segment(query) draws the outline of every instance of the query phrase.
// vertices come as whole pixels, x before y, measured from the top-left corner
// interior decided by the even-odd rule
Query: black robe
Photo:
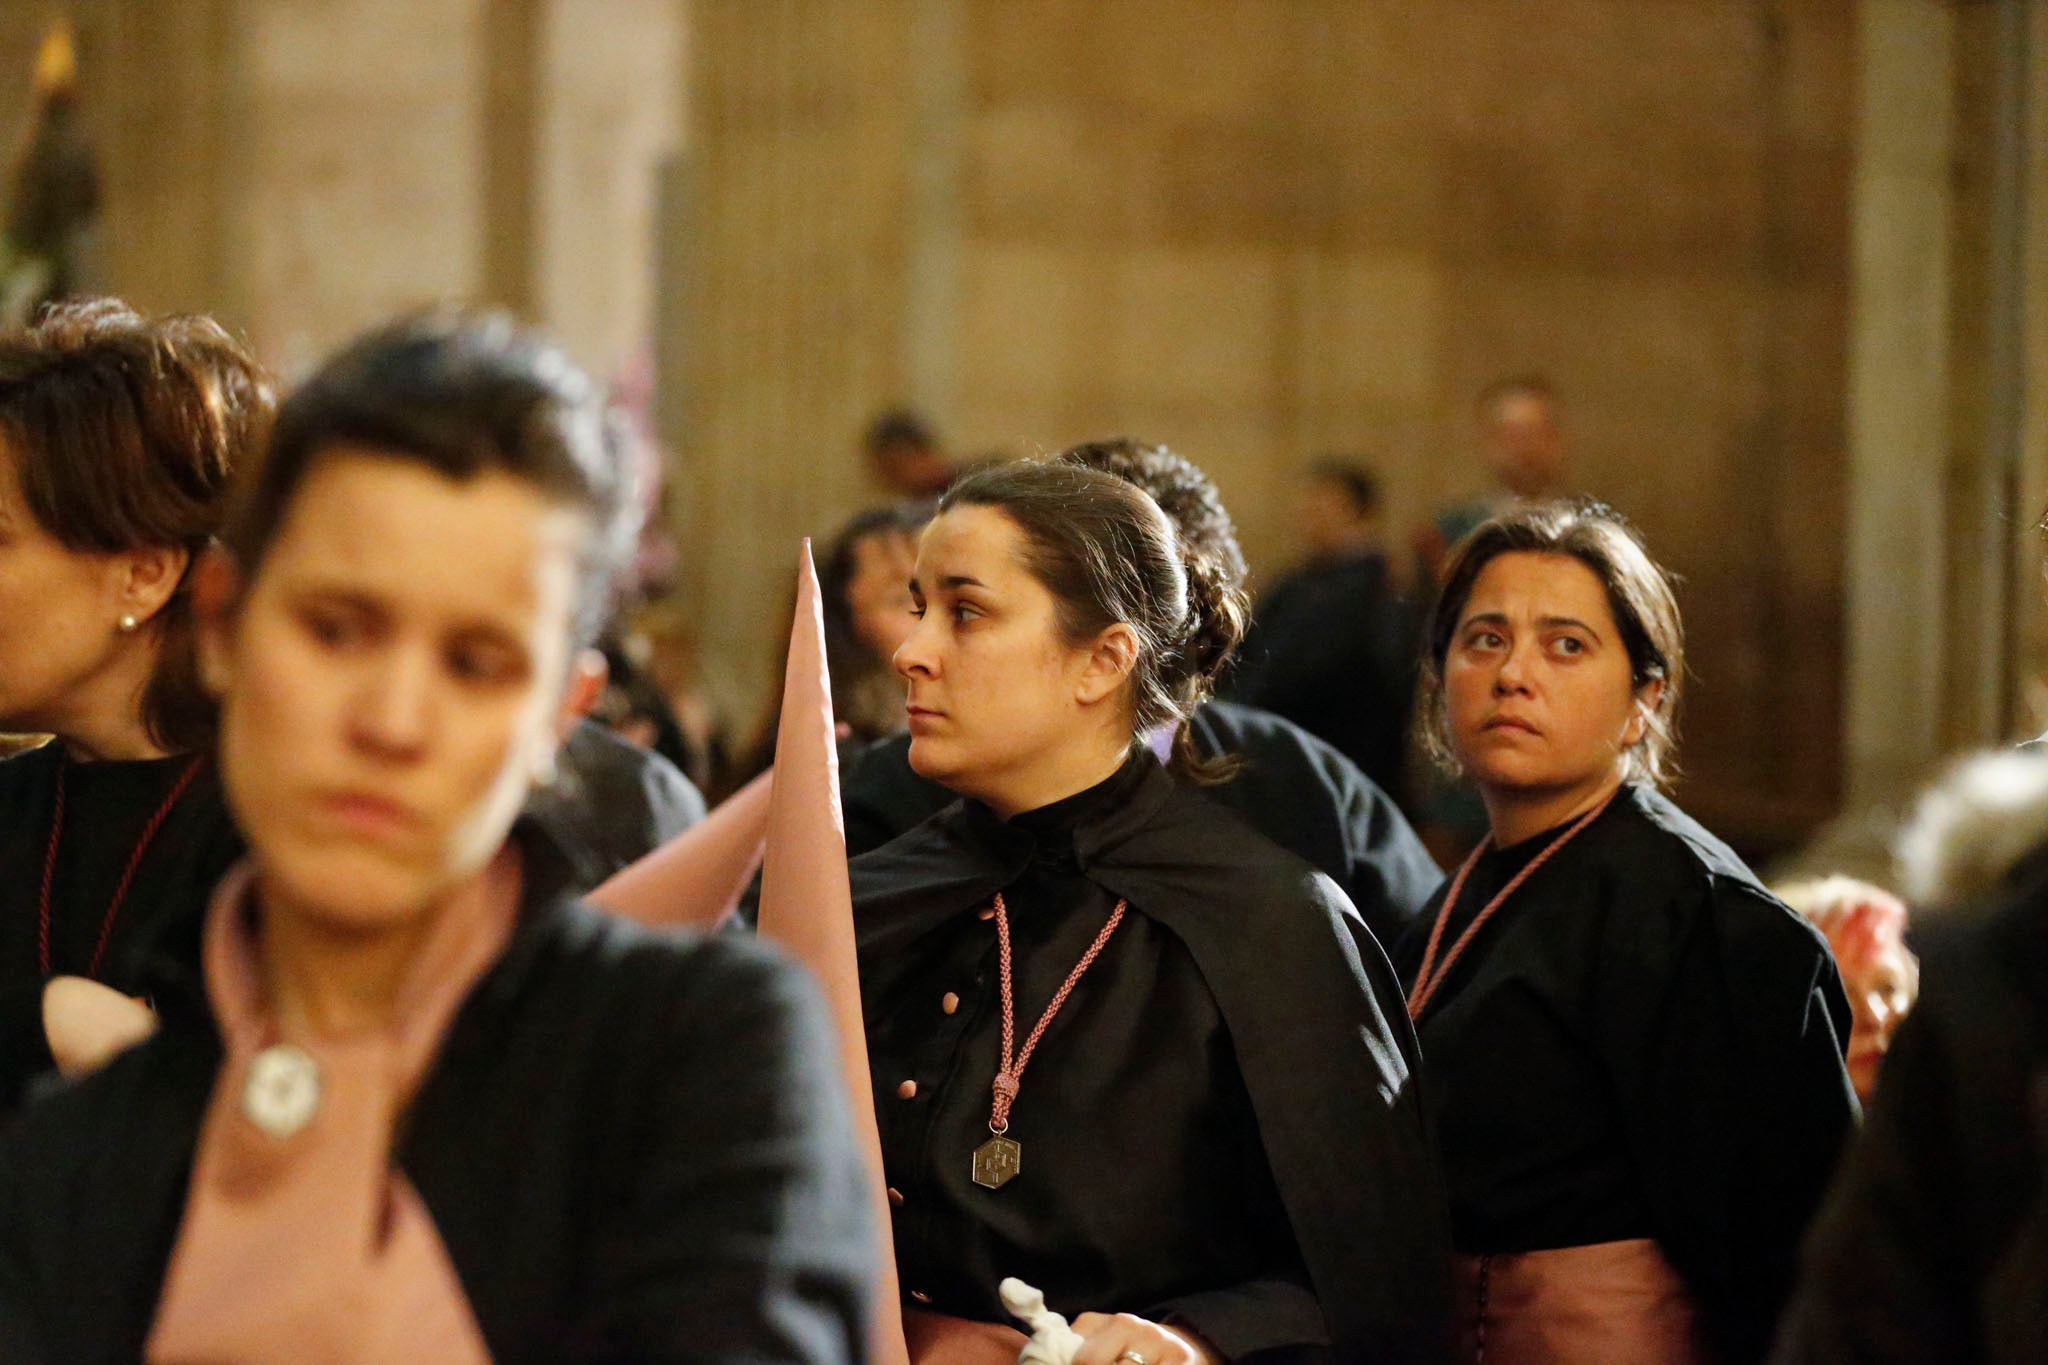
[[[2048,853],[2037,852],[2014,877],[2004,899],[1918,938],[1923,994],[1885,1058],[1869,1119],[1816,1223],[1776,1356],[1781,1365],[1924,1361],[2030,1363],[2048,1360]]]
[[[994,1289],[1009,1274],[1036,1284],[1058,1312],[1125,1311],[1187,1325],[1232,1359],[1271,1349],[1384,1361],[1439,1360],[1446,1348],[1448,1227],[1417,1080],[1413,1039],[1386,959],[1335,885],[1216,806],[1178,785],[1142,750],[1102,786],[1005,823],[977,803],[959,803],[852,866],[865,1013],[902,1284],[913,1300],[961,1317],[1006,1322]],[[995,926],[979,914],[1003,890],[1014,935],[1017,1045],[1122,897],[1130,911],[1045,1035],[1023,1078],[1009,1134],[1022,1144],[1022,1174],[994,1192],[971,1182],[971,1152],[987,1138],[1001,1027]]]
[[[1392,942],[1443,880],[1441,871],[1388,795],[1343,754],[1288,720],[1253,707],[1214,701],[1202,705],[1188,722],[1198,751],[1205,759],[1230,754],[1241,764],[1229,781],[1193,789],[1230,810],[1263,835],[1334,879],[1381,942]],[[877,740],[847,765],[841,794],[850,855],[877,848],[958,800],[948,789],[918,775],[908,763],[908,734]]]
[[[507,949],[471,990],[402,1120],[396,1159],[432,1215],[494,1359],[501,1362],[624,1361],[847,1362],[864,1359],[874,1255],[863,1162],[854,1143],[831,1023],[806,974],[757,941],[735,935],[703,940],[661,938],[570,899],[567,863],[529,828],[522,921]],[[209,1022],[167,1022],[155,1037],[32,1107],[0,1144],[0,1359],[11,1365],[97,1365],[140,1360],[182,1216],[198,1134],[222,1054]]]
[[[1336,747],[1384,789],[1403,791],[1408,722],[1414,703],[1419,625],[1415,608],[1395,591],[1384,554],[1365,552],[1315,560],[1284,576],[1257,600],[1252,621],[1227,684],[1231,698],[1279,714]]]
[[[200,926],[211,891],[246,847],[226,807],[216,771],[209,762],[186,790],[151,842],[110,934],[98,979],[123,993],[147,997],[161,1014],[189,1016],[205,1012],[199,968]],[[570,885],[583,892],[692,826],[705,814],[702,797],[673,765],[585,720],[561,746],[558,782],[530,793],[526,813],[549,829],[551,845],[568,863]],[[53,1065],[41,1016],[42,975],[38,948],[41,875],[50,834],[60,747],[53,745],[0,762],[0,1127]],[[84,975],[116,885],[142,829],[192,759],[186,755],[135,762],[69,763],[66,779],[66,816],[52,892],[52,965],[57,974]]]
[[[1450,1193],[1455,1242],[1461,1254],[1509,1253],[1653,1237],[1694,1295],[1709,1335],[1730,1363],[1760,1359],[1790,1286],[1796,1247],[1857,1116],[1842,1058],[1851,1016],[1828,945],[1813,927],[1770,895],[1733,853],[1658,793],[1629,785],[1606,811],[1516,891],[1458,961],[1418,1025]],[[1482,857],[1441,940],[1445,952],[1486,902],[1553,839],[1553,830]],[[1413,981],[1441,895],[1395,950],[1404,978]]]
[[[42,1022],[39,906],[59,765],[66,765],[66,812],[51,894],[52,967],[57,974],[85,975],[118,882],[145,826],[191,761],[190,755],[129,762],[71,763],[54,743],[0,762],[0,1125],[21,1103],[30,1081],[53,1067]],[[97,979],[124,993],[149,996],[162,1009],[193,1005],[199,999],[198,926],[207,897],[243,847],[221,799],[217,776],[210,764],[193,780],[151,841],[113,924]]]

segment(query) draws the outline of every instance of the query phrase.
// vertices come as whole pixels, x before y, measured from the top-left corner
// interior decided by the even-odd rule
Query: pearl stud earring
[[[120,630],[125,633],[132,633],[137,629],[139,622],[133,614],[124,614],[119,619],[118,625]]]

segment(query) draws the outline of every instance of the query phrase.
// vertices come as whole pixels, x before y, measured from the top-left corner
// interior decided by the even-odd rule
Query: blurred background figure
[[[1898,1032],[1863,1128],[1814,1227],[1803,1257],[1803,1277],[1782,1325],[1775,1360],[1780,1365],[1903,1365],[1921,1361],[2038,1362],[2048,1355],[2048,998],[2048,752],[2032,747],[1979,754],[1956,766],[1920,798],[1900,840],[1902,883],[1918,911],[1939,910],[1935,924],[1917,936],[1926,990]]]
[[[76,60],[71,25],[61,21],[46,36],[35,67],[34,88],[39,105],[36,122],[15,173],[0,242],[0,326],[24,324],[43,304],[98,289],[102,272],[98,260],[100,189],[95,153],[78,105]]]
[[[1337,748],[1388,793],[1401,793],[1416,660],[1417,613],[1394,586],[1381,534],[1379,481],[1361,461],[1330,455],[1310,465],[1299,492],[1298,521],[1305,553],[1303,561],[1259,597],[1230,690],[1231,699],[1283,716]]]
[[[889,661],[914,622],[909,587],[918,533],[931,517],[932,504],[920,501],[889,504],[861,511],[842,526],[820,560],[820,592],[835,718],[840,730],[843,757],[850,761],[856,750],[877,739],[901,733],[905,727],[905,686]],[[713,788],[721,799],[767,769],[773,763],[780,710],[782,668],[777,668],[747,743]],[[788,610],[782,615],[787,638]]]
[[[1429,525],[1420,529],[1415,538],[1424,583],[1437,583],[1439,567],[1450,548],[1480,523],[1508,508],[1515,500],[1534,501],[1564,494],[1567,448],[1561,398],[1547,377],[1529,372],[1500,378],[1484,387],[1473,401],[1478,454],[1492,487],[1483,494],[1440,510]]]
[[[270,378],[223,328],[201,316],[146,318],[110,299],[57,305],[33,328],[0,332],[0,730],[53,734],[49,745],[0,761],[0,1122],[17,1106],[32,1079],[61,1061],[51,1047],[65,1022],[51,1015],[47,991],[54,978],[81,978],[108,995],[151,996],[167,1008],[198,998],[198,922],[209,891],[241,850],[210,761],[217,713],[199,678],[189,570],[223,524],[234,467],[255,454],[273,410]]]
[[[906,408],[895,408],[883,411],[871,421],[864,434],[863,445],[873,479],[892,494],[905,499],[932,498],[943,492],[955,472],[944,456],[936,432],[926,417]]]
[[[1861,1102],[1868,1105],[1876,1089],[1879,1069],[1897,1028],[1919,995],[1919,962],[1903,941],[1909,915],[1905,903],[1886,889],[1844,875],[1777,886],[1773,892],[1822,930],[1835,957],[1853,1013],[1847,1060],[1850,1077]]]
[[[865,742],[903,730],[905,686],[890,664],[894,654],[915,623],[909,584],[915,561],[917,536],[933,512],[927,501],[872,508],[856,515],[839,530],[821,562],[820,584],[835,717],[848,737]]]

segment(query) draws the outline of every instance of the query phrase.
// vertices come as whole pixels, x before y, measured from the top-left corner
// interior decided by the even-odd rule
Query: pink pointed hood
[[[619,872],[588,894],[589,901],[624,917],[657,927],[691,927],[708,931],[717,927],[733,910],[762,861],[767,837],[773,772],[763,774],[725,800],[700,823]]]
[[[758,930],[810,967],[822,984],[838,1027],[844,1068],[856,1126],[870,1169],[870,1193],[879,1232],[880,1272],[874,1325],[873,1358],[879,1365],[908,1365],[886,1190],[865,1040],[843,823],[839,798],[837,752],[818,583],[807,538],[798,559],[798,594],[780,715]]]

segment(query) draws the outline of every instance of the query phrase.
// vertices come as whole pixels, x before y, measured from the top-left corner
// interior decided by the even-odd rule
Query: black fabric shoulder
[[[35,749],[22,752],[0,760],[0,795],[23,791],[33,791],[53,783],[56,769],[61,761],[58,744],[52,742]]]

